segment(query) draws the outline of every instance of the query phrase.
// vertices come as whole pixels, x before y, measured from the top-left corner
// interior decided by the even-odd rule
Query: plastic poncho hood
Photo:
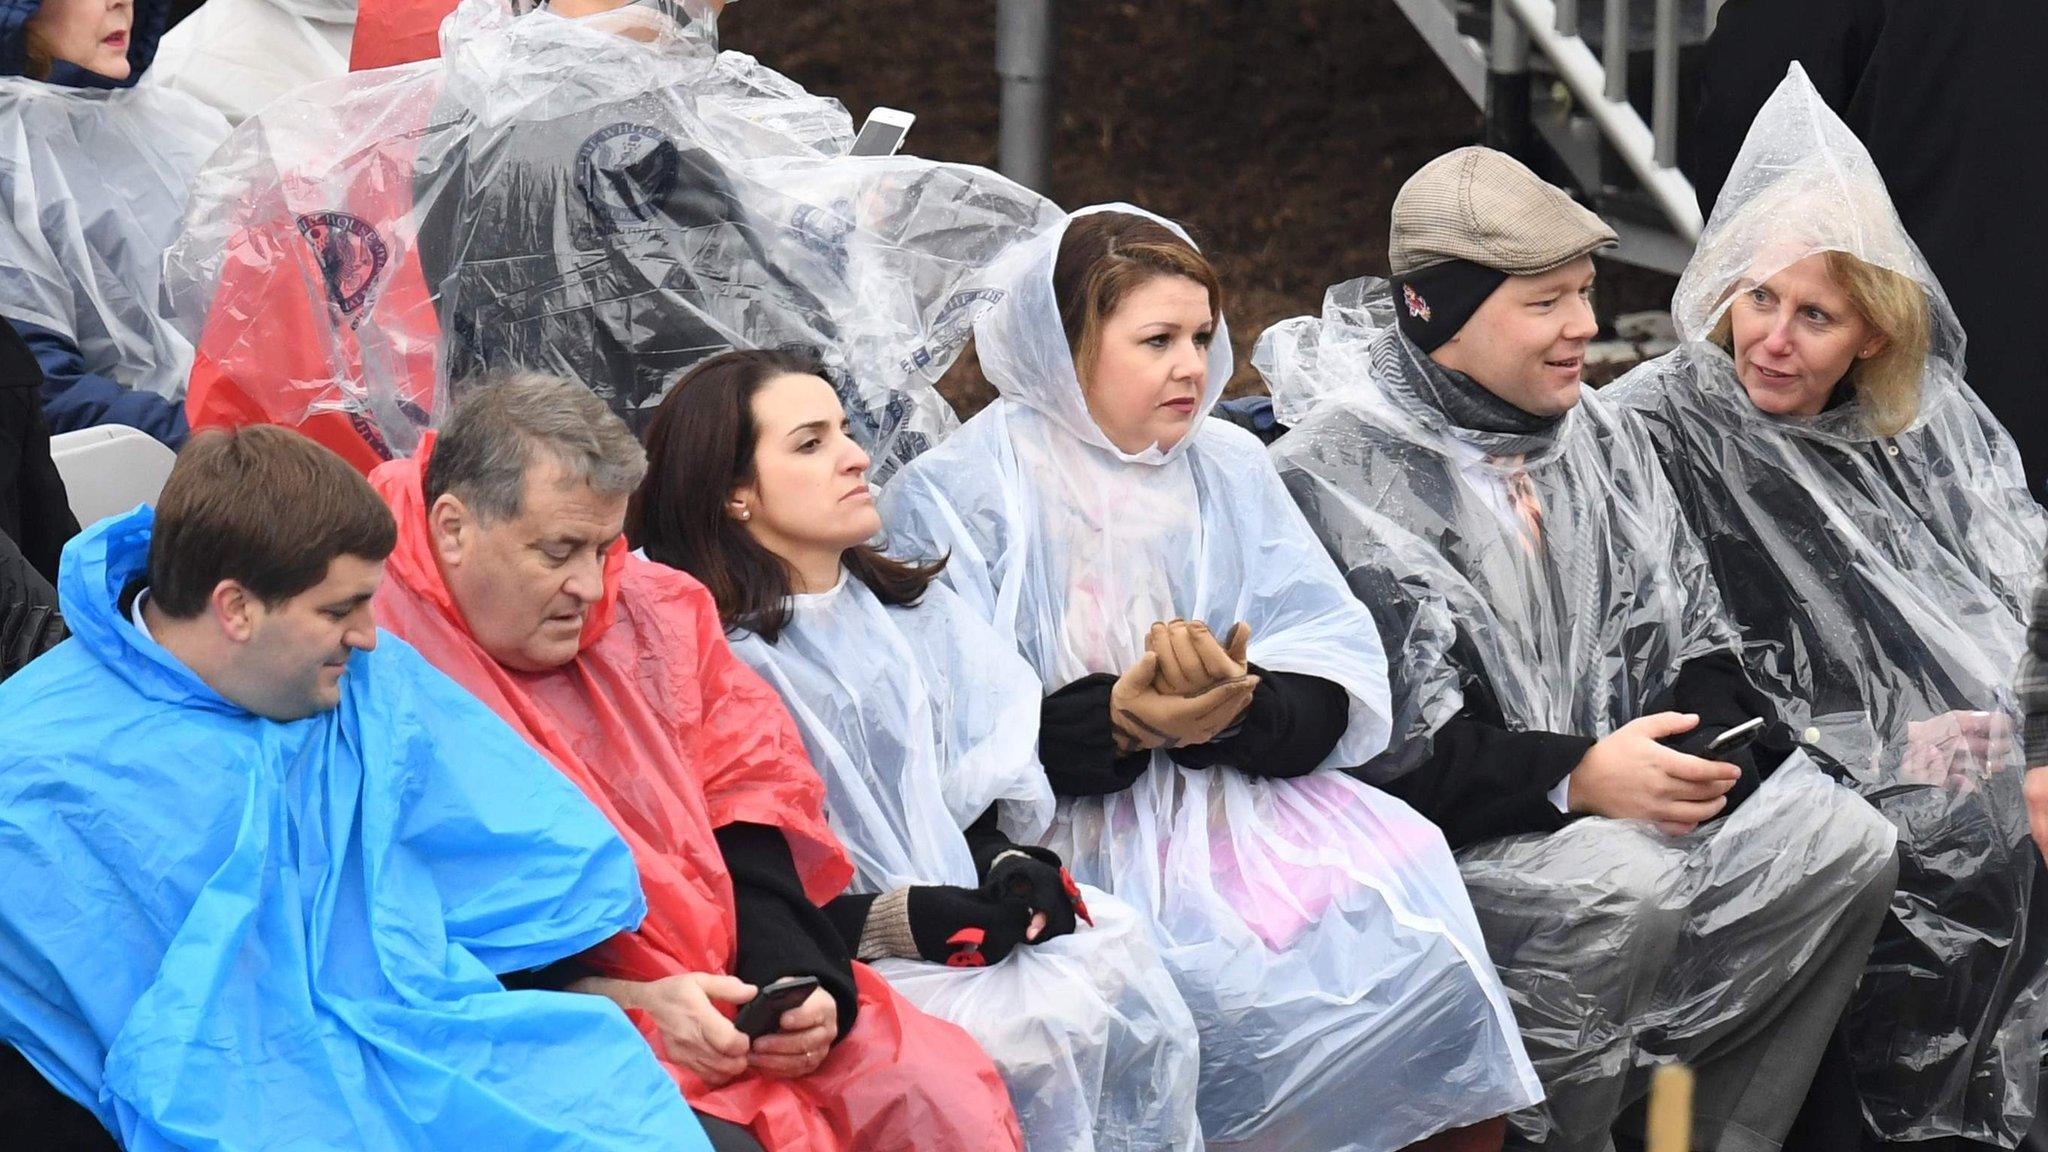
[[[383,464],[370,479],[393,507],[399,539],[376,603],[380,619],[507,721],[594,802],[631,846],[647,894],[648,914],[637,930],[615,936],[580,959],[606,976],[645,982],[688,972],[732,972],[739,944],[735,891],[713,830],[737,822],[779,829],[788,844],[806,898],[819,905],[845,889],[850,863],[824,818],[822,785],[776,692],[731,653],[709,592],[687,575],[630,555],[620,540],[607,557],[603,597],[586,620],[581,653],[567,665],[546,672],[518,672],[497,663],[478,645],[440,572],[428,531],[421,478],[431,438],[417,457]],[[790,1081],[752,1073],[712,1089],[679,1062],[664,1062],[695,1108],[746,1127],[765,1147],[833,1150],[859,1147],[1005,1149],[1017,1123],[996,1073],[965,1034],[915,1011],[866,968],[856,965],[858,1020],[816,1072]],[[655,1052],[667,1050],[655,1020],[634,1014]]]
[[[2035,1109],[2045,972],[2021,942],[2041,929],[2029,921],[2037,869],[2020,792],[2019,710],[2011,687],[2048,528],[2025,483],[2015,445],[1964,381],[1963,338],[1943,292],[1903,229],[1870,156],[1796,66],[1758,116],[1673,306],[1687,343],[1613,385],[1608,395],[1640,411],[1656,429],[1665,464],[1743,632],[1747,663],[1850,770],[1857,788],[1902,829],[1901,888],[1845,1022],[1866,1118],[1889,1140],[1929,1140],[1953,1135],[2008,1146],[2023,1138]],[[1713,326],[1730,301],[1792,261],[1837,251],[1905,278],[1925,297],[1932,345],[1903,431],[1879,436],[1853,387],[1842,402],[1812,418],[1770,416],[1751,403],[1730,354],[1712,340]]]
[[[1397,1147],[1452,1124],[1472,1122],[1530,1102],[1539,1096],[1442,837],[1406,807],[1335,771],[1257,782],[1232,769],[1190,770],[1155,751],[1150,770],[1123,794],[1062,800],[1047,840],[1081,877],[1138,908],[1195,1016],[1204,1053],[1200,1105],[1206,1137],[1224,1142],[1284,1132],[1291,1143],[1334,1149]],[[1178,444],[1130,455],[1116,451],[1087,416],[1051,287],[1058,235],[1035,239],[1004,258],[993,278],[1001,298],[975,324],[978,357],[1003,395],[934,450],[912,462],[883,492],[889,537],[913,553],[951,555],[943,578],[1027,658],[1049,691],[1094,673],[1120,674],[1138,658],[1153,620],[1202,619],[1221,636],[1239,619],[1251,626],[1250,659],[1267,669],[1317,676],[1345,688],[1351,722],[1324,767],[1359,763],[1385,744],[1385,671],[1369,615],[1350,597],[1249,434],[1201,417],[1222,389],[1232,358],[1219,324],[1197,422]],[[1323,1102],[1342,1083],[1391,1102],[1366,1121]]]
[[[855,889],[874,893],[930,883],[975,889],[982,883],[962,831],[995,804],[1004,833],[1025,844],[1041,837],[1055,803],[1036,753],[1042,691],[1028,664],[943,584],[927,588],[916,606],[886,607],[858,578],[846,574],[830,592],[795,597],[792,619],[772,644],[753,632],[738,635],[733,650],[774,685],[789,706],[826,788],[831,822],[856,864]],[[876,965],[896,989],[926,1010],[960,1025],[982,1044],[1002,1072],[1032,1152],[1082,1152],[1106,1146],[1189,1151],[1202,1146],[1194,1109],[1198,1062],[1193,1020],[1134,911],[1108,894],[1090,888],[1084,896],[1094,921],[1054,941],[1019,949],[997,966],[963,970],[919,961],[885,960]]]
[[[817,347],[880,477],[956,423],[930,386],[955,357],[984,298],[982,272],[1003,246],[1052,226],[1058,215],[1045,199],[987,170],[908,157],[847,158],[854,131],[844,110],[739,53],[718,53],[710,20],[673,20],[660,5],[637,4],[573,21],[543,9],[519,16],[493,0],[466,0],[443,24],[441,59],[353,75],[287,96],[244,125],[197,183],[195,212],[169,263],[182,321],[201,347],[193,404],[196,423],[349,417],[385,456],[407,452],[445,404],[447,381],[516,365],[580,378],[637,428],[685,369],[731,347]],[[274,338],[280,323],[303,336],[290,346]]]
[[[166,33],[148,82],[185,91],[219,110],[231,124],[238,124],[292,88],[345,75],[358,14],[355,0],[208,0]]]
[[[0,317],[46,328],[75,344],[87,369],[127,387],[173,398],[182,395],[192,359],[192,345],[175,329],[163,289],[162,254],[177,234],[189,190],[205,159],[228,133],[220,115],[190,97],[151,86],[129,88],[72,67],[46,82],[21,78],[22,26],[40,4],[13,0],[0,4],[0,52],[9,58],[0,77],[0,194],[9,209],[0,223]],[[140,4],[131,36],[131,83],[149,64],[169,8],[165,3]]]
[[[1287,488],[1373,618],[1390,661],[1394,734],[1385,753],[1362,767],[1366,778],[1387,782],[1431,767],[1437,732],[1463,714],[1506,729],[1599,738],[1664,705],[1687,661],[1737,650],[1708,562],[1639,422],[1590,391],[1551,428],[1531,433],[1480,432],[1454,423],[1425,374],[1442,370],[1395,328],[1386,283],[1366,278],[1332,287],[1322,316],[1282,321],[1263,334],[1254,361],[1298,424],[1271,449]],[[1607,820],[1579,820],[1554,833],[1495,837],[1461,851],[1462,872],[1487,927],[1506,926],[1493,952],[1552,1095],[1598,1098],[1656,1059],[1688,1058],[1783,993],[1836,931],[1846,902],[1891,865],[1892,834],[1802,753],[1797,753],[1732,814],[1687,836],[1638,845],[1629,857],[1611,851]],[[1640,918],[1598,919],[1634,900],[1683,926],[1685,946],[1712,964],[1672,964],[1652,988],[1635,987],[1624,964],[1576,970],[1586,956],[1631,948]],[[1533,1132],[1557,1130],[1568,1145],[1598,1145],[1613,1117],[1573,1106],[1517,1118]],[[1559,954],[1546,946],[1577,924],[1597,924],[1601,937]],[[1535,511],[1533,524],[1514,508],[1517,485]]]
[[[480,1143],[509,1149],[707,1147],[691,1114],[632,1028],[596,999],[503,990],[494,974],[541,967],[634,926],[645,909],[630,853],[598,813],[510,730],[402,642],[389,636],[349,660],[338,709],[286,724],[256,717],[222,698],[130,623],[121,597],[145,576],[152,514],[147,507],[97,524],[67,546],[60,592],[73,637],[0,687],[0,865],[10,880],[0,898],[0,1034],[137,1152],[275,1148],[308,1133],[351,1132],[378,1148],[425,1148]]]

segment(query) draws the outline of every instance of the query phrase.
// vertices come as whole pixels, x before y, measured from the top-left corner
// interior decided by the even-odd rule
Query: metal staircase
[[[1487,143],[1516,155],[1546,175],[1572,187],[1614,226],[1622,241],[1617,258],[1675,274],[1683,269],[1703,224],[1693,187],[1677,167],[1681,127],[1681,69],[1710,31],[1721,0],[1393,0],[1486,116]]]

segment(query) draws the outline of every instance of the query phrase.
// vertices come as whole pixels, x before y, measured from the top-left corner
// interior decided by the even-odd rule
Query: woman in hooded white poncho
[[[894,562],[864,544],[881,526],[866,486],[870,457],[848,434],[848,418],[814,356],[755,351],[727,353],[698,366],[669,392],[650,427],[650,476],[629,510],[628,536],[652,558],[693,573],[713,591],[737,653],[782,693],[826,786],[830,821],[856,866],[854,893],[827,907],[852,947],[920,1007],[966,1028],[998,1064],[1033,1152],[1194,1152],[1203,1146],[1194,1111],[1198,1055],[1192,1019],[1135,911],[1106,892],[1076,889],[1050,852],[1030,845],[1048,823],[1054,802],[1036,755],[1039,684],[1028,665],[927,568]]]
[[[998,297],[974,323],[980,363],[1002,398],[893,479],[883,497],[889,538],[907,552],[950,556],[943,579],[1026,658],[1052,693],[1041,708],[1041,754],[1061,800],[1045,840],[1077,873],[1137,908],[1194,1013],[1202,1044],[1201,1123],[1212,1148],[1388,1150],[1530,1104],[1541,1097],[1442,835],[1403,805],[1333,770],[1377,753],[1388,731],[1385,669],[1369,616],[1350,596],[1250,436],[1207,416],[1232,365],[1213,273],[1179,230],[1127,205],[1078,213],[1049,235],[1014,247],[989,274]],[[1193,642],[1224,678],[1194,676],[1168,649]],[[1184,704],[1174,689],[1227,703],[1222,712]],[[1209,630],[1154,628],[1184,618]],[[1110,290],[1062,294],[1094,280]]]
[[[1961,1136],[2012,1147],[2035,1114],[2048,940],[2029,916],[2038,872],[2020,797],[2018,723],[2010,688],[2044,541],[2044,513],[2027,493],[2014,444],[1964,382],[1963,335],[1938,283],[1903,228],[1870,156],[1796,66],[1758,116],[1672,305],[1682,347],[1632,373],[1605,394],[1651,420],[1664,467],[1701,539],[1745,643],[1748,665],[1797,708],[1850,770],[1856,787],[1900,828],[1901,884],[1844,1027],[1867,1124],[1889,1140]]]
[[[45,374],[44,403],[54,432],[107,423],[129,423],[176,447],[187,434],[180,402],[193,356],[191,344],[173,327],[162,291],[162,254],[177,232],[191,182],[229,129],[218,113],[188,96],[158,88],[129,86],[147,70],[168,17],[169,0],[142,0],[131,8],[83,0],[6,0],[0,3],[0,141],[0,313],[34,350]]]

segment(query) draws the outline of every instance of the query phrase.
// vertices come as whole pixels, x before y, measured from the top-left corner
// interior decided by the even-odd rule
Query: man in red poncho
[[[846,885],[852,868],[824,820],[823,788],[777,695],[728,650],[711,595],[688,575],[627,555],[621,535],[627,499],[646,470],[641,448],[598,396],[573,381],[529,373],[472,382],[435,439],[414,458],[385,463],[371,477],[397,517],[400,537],[375,605],[380,623],[485,702],[571,778],[612,820],[638,860],[650,911],[644,924],[535,979],[609,997],[628,1010],[697,1110],[742,1126],[770,1152],[900,1149],[1015,1152],[1023,1146],[1008,1096],[991,1062],[960,1029],[918,1011],[851,955],[818,907]],[[782,976],[815,976],[820,990],[780,1019],[781,1030],[748,1042],[728,1013]]]

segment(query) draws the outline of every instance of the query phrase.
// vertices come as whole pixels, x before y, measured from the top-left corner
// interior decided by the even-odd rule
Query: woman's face
[[[1845,293],[1828,274],[1825,253],[1816,253],[1737,293],[1728,310],[1738,380],[1758,410],[1777,416],[1814,416],[1824,409],[1832,392],[1858,359],[1867,358],[1884,349],[1886,338],[1856,310]]]
[[[754,456],[754,479],[732,493],[727,513],[741,516],[745,528],[768,550],[791,561],[814,554],[843,552],[876,536],[883,525],[865,479],[871,458],[850,435],[848,422],[836,393],[826,381],[813,375],[787,374],[773,378],[754,394],[751,405],[758,433]]]
[[[133,0],[47,0],[26,23],[25,32],[34,36],[55,59],[65,61],[114,80],[126,80],[132,71],[128,57],[133,16]]]
[[[1200,283],[1182,276],[1161,275],[1138,286],[1103,322],[1094,362],[1082,370],[1083,392],[1089,412],[1111,443],[1127,454],[1137,454],[1156,444],[1162,450],[1170,449],[1189,433],[1207,380],[1209,349],[1215,333],[1208,292]]]

